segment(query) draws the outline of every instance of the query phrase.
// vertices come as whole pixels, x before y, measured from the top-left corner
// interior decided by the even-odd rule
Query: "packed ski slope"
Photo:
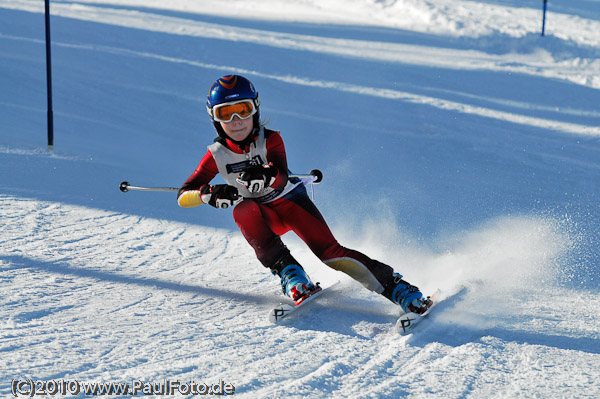
[[[109,0],[52,1],[55,148],[46,150],[46,103],[43,1],[0,0],[0,396],[8,397],[21,380],[80,382],[80,397],[91,383],[197,383],[197,387],[235,387],[234,396],[245,398],[455,398],[596,398],[600,396],[599,193],[600,163],[600,0],[548,1],[547,37],[540,37],[542,1],[494,0],[485,1],[449,0],[242,1],[186,0],[161,1]],[[230,73],[244,74],[256,84],[261,96],[263,117],[284,136],[291,170],[300,173],[319,167],[326,177],[315,189],[315,200],[341,243],[386,262],[429,293],[440,287],[445,298],[415,334],[403,338],[392,332],[398,308],[339,273],[325,268],[295,236],[283,238],[316,281],[341,283],[319,299],[304,317],[276,327],[267,322],[267,312],[283,299],[278,281],[259,264],[227,212],[210,208],[178,209],[173,193],[120,192],[117,185],[125,179],[136,185],[177,186],[189,177],[214,135],[203,106],[206,90],[217,77]],[[177,396],[198,396],[177,389]]]

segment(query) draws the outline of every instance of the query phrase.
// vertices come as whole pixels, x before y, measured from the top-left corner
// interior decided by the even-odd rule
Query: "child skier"
[[[301,266],[292,256],[280,237],[290,230],[294,231],[327,266],[348,274],[368,289],[380,294],[402,307],[404,311],[423,313],[431,304],[430,299],[425,299],[417,287],[409,284],[389,266],[372,259],[357,251],[343,247],[336,240],[322,216],[307,194],[304,184],[297,178],[289,178],[285,148],[279,132],[268,129],[260,124],[260,103],[258,93],[250,81],[240,75],[228,75],[220,78],[213,83],[208,94],[207,109],[218,135],[192,175],[187,179],[178,192],[178,204],[183,207],[194,207],[206,203],[217,208],[226,208],[234,206],[233,217],[245,238],[255,251],[258,260],[274,274],[280,277],[283,292],[295,301],[299,302],[316,288]],[[219,172],[228,184],[209,185],[211,181]]]

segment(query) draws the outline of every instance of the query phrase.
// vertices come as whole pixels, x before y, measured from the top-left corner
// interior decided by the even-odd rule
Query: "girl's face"
[[[251,132],[253,128],[253,118],[251,117],[245,119],[241,119],[236,114],[230,122],[219,122],[224,131],[231,140],[238,141],[242,141],[246,139]]]

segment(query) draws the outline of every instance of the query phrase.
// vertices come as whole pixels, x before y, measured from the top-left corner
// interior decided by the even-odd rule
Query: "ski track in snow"
[[[523,49],[515,48],[504,54],[493,54],[480,51],[455,49],[396,43],[341,39],[251,29],[167,16],[134,10],[97,7],[74,3],[56,3],[52,9],[53,15],[151,31],[188,36],[258,44],[294,50],[362,58],[382,62],[390,62],[461,70],[488,71],[525,74],[565,80],[600,89],[600,61],[597,55],[586,60],[577,54],[570,58],[568,47],[558,45],[555,51],[539,47],[535,40],[521,38]],[[596,136],[600,135],[600,127],[583,125],[533,117],[512,112],[506,112],[438,98],[385,88],[362,86],[333,81],[322,81],[299,76],[270,74],[229,65],[219,65],[119,48],[71,44],[54,41],[52,45],[157,59],[168,62],[181,63],[207,69],[228,70],[245,75],[265,77],[299,85],[327,88],[350,93],[398,100],[409,103],[426,104],[436,108],[565,132]],[[43,4],[35,1],[21,0],[0,0],[0,7],[43,13]],[[595,54],[600,54],[600,41],[596,40],[578,39],[567,37],[566,41],[579,40],[581,45],[590,45]],[[600,31],[600,22],[589,20],[584,23],[590,27],[586,31]],[[15,40],[26,40],[42,43],[42,40],[16,37],[0,33],[0,37]],[[499,41],[508,41],[502,36]],[[520,32],[524,36],[530,32]]]
[[[167,62],[185,64],[205,69],[228,70],[242,75],[262,77],[298,85],[331,89],[343,92],[402,101],[407,103],[424,104],[440,109],[506,121],[513,123],[576,134],[595,136],[600,136],[600,126],[589,126],[540,118],[517,114],[513,112],[505,112],[479,106],[456,102],[434,97],[419,95],[407,92],[389,89],[356,85],[341,82],[317,80],[299,76],[268,74],[253,70],[249,70],[233,66],[210,64],[187,59],[177,58],[125,49],[102,46],[91,46],[62,43],[54,41],[52,45],[57,46],[122,55],[155,59]],[[16,37],[0,34],[0,38],[15,40],[23,40],[42,44],[41,40]],[[523,104],[518,104],[522,108],[528,109],[530,106]],[[461,56],[455,57],[459,59],[465,59]],[[594,112],[591,116],[598,116]]]
[[[423,255],[428,286],[442,286],[449,296],[415,334],[404,338],[391,333],[397,309],[344,277],[342,287],[316,304],[319,311],[303,322],[294,321],[282,326],[269,326],[266,316],[269,308],[280,300],[278,283],[249,253],[241,236],[227,231],[4,195],[0,199],[0,277],[2,293],[0,352],[4,352],[3,381],[22,376],[50,379],[77,379],[83,381],[158,381],[164,378],[215,383],[222,379],[235,385],[240,397],[370,397],[415,395],[495,397],[498,384],[508,397],[544,390],[559,396],[597,397],[598,321],[586,311],[600,306],[600,298],[555,287],[547,270],[561,253],[549,254],[564,239],[542,221],[526,220],[503,221],[475,235],[495,240],[457,248],[455,254]],[[504,273],[520,268],[523,281],[496,284],[498,265]],[[548,279],[543,287],[530,289],[526,301],[512,297],[515,291],[524,289],[534,279]],[[441,269],[455,264],[452,281],[435,279]],[[576,368],[577,373],[569,373],[569,386],[555,376]],[[239,278],[232,277],[226,267],[235,263]],[[0,388],[2,396],[10,393],[5,385]],[[517,314],[506,311],[513,306],[520,308]],[[529,255],[516,264],[513,257]],[[569,296],[569,308],[561,303]],[[522,242],[521,250],[513,241]]]
[[[557,36],[558,40],[548,40],[547,49],[537,37],[537,19],[533,17],[532,10],[521,9],[518,15],[507,12],[490,13],[490,19],[511,20],[518,17],[520,23],[515,26],[528,26],[523,30],[505,32],[503,27],[511,24],[506,22],[489,32],[461,32],[462,36],[473,37],[498,34],[498,39],[488,39],[490,48],[501,43],[506,47],[506,54],[494,54],[471,49],[467,50],[398,43],[343,39],[259,30],[198,21],[177,17],[166,16],[143,11],[90,6],[74,3],[63,4],[58,3],[53,6],[53,15],[126,27],[180,35],[249,43],[295,50],[364,58],[378,61],[431,66],[464,70],[479,70],[500,71],[569,80],[575,83],[600,88],[600,62],[598,58],[600,43],[598,36],[592,33],[600,30],[600,22],[558,14],[558,22],[570,27],[575,19],[577,25],[586,27],[574,33]],[[0,6],[34,12],[43,12],[43,8],[39,2],[24,0],[1,0]],[[589,58],[582,58],[579,53],[570,54],[569,46],[572,42],[580,46],[588,46],[593,55]],[[581,37],[581,32],[589,32],[589,37]],[[519,38],[512,48],[510,43],[515,41],[511,36]],[[450,15],[461,15],[443,10]],[[479,10],[481,16],[487,15]],[[535,19],[536,25],[531,24]]]

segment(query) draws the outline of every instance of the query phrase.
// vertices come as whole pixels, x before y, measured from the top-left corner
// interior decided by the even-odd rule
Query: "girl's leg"
[[[323,217],[317,208],[307,195],[305,190],[296,190],[286,197],[286,200],[273,205],[273,209],[280,219],[288,228],[293,230],[326,265],[349,275],[372,291],[382,294],[388,287],[395,286],[393,269],[388,265],[372,259],[360,252],[341,246],[336,240]]]
[[[246,200],[238,204],[234,210],[233,216],[241,231],[248,242],[254,249],[258,258],[264,266],[270,269],[272,273],[278,275],[281,279],[282,291],[288,296],[294,300],[298,299],[314,286],[300,265],[291,255],[288,249],[281,240],[279,236],[289,230],[281,221],[275,212],[269,207],[250,200]]]
[[[390,266],[372,259],[358,251],[346,248],[340,245],[334,237],[321,214],[303,189],[292,192],[280,203],[274,204],[273,210],[279,215],[279,219],[297,234],[326,265],[349,275],[368,289],[382,295],[391,301],[401,306],[404,311],[415,311],[420,313],[427,309],[429,302],[421,300],[423,296],[419,289],[403,280],[401,275],[394,272]]]
[[[282,277],[282,285],[287,293],[283,270],[288,266],[294,265],[293,275],[302,279],[307,285],[311,284],[300,265],[293,258],[279,236],[292,229],[326,265],[349,275],[361,283],[367,288],[382,295],[407,310],[409,305],[423,296],[417,288],[405,282],[399,274],[394,273],[390,266],[372,259],[358,251],[342,247],[334,237],[321,214],[303,189],[294,191],[284,198],[263,206],[253,201],[243,201],[234,208],[234,218],[242,233],[253,248],[262,264]]]
[[[259,261],[266,267],[272,269],[274,264],[281,258],[290,253],[289,251],[279,236],[288,231],[275,212],[271,209],[263,205],[257,203],[251,200],[244,200],[235,207],[233,211],[233,217],[240,230],[248,242],[253,248]]]

